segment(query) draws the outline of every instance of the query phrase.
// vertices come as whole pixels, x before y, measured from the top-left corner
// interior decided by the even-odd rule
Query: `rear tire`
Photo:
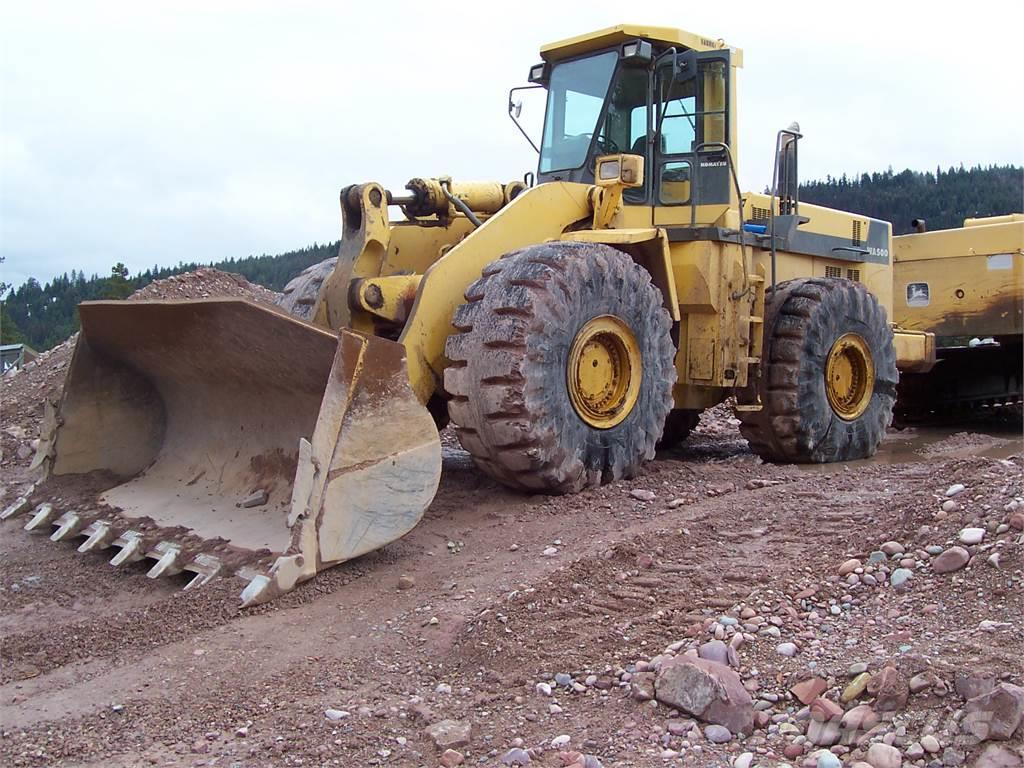
[[[863,285],[842,279],[808,278],[779,283],[767,296],[761,377],[736,394],[738,404],[754,404],[760,395],[761,411],[737,411],[741,432],[753,450],[768,462],[825,463],[867,458],[874,455],[891,421],[898,379],[892,331],[884,310]]]
[[[276,304],[290,314],[308,321],[312,321],[312,316],[324,282],[334,270],[337,262],[337,257],[332,257],[307,268],[289,282],[285,287]]]
[[[444,373],[451,420],[462,445],[488,475],[515,489],[569,494],[611,480],[634,475],[645,460],[652,458],[672,403],[675,349],[670,336],[671,320],[648,273],[623,252],[602,244],[552,242],[523,248],[491,263],[465,293],[467,301],[454,312],[455,333],[447,339],[446,354],[451,363]],[[582,382],[592,365],[595,371],[612,371],[607,384],[587,389]],[[571,384],[570,370],[581,384]]]

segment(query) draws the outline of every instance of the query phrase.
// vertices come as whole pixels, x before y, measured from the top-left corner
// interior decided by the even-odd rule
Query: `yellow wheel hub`
[[[830,406],[839,417],[849,422],[863,415],[869,404],[872,396],[875,373],[869,346],[859,334],[847,333],[837,339],[830,350],[825,367],[825,389]]]
[[[587,424],[600,429],[608,429],[618,424],[628,416],[637,401],[642,377],[642,359],[636,339],[629,327],[622,320],[610,315],[592,318],[577,333],[570,350],[567,371],[567,385],[572,404],[577,413]]]

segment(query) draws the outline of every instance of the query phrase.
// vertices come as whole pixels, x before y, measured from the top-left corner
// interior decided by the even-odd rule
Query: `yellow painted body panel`
[[[616,245],[630,245],[648,241],[658,237],[661,230],[649,227],[644,228],[625,228],[596,230],[592,229],[567,232],[560,238],[564,240],[604,243]]]
[[[443,249],[449,248],[473,231],[473,225],[467,218],[460,216],[441,226],[423,226],[414,222],[403,221],[392,224],[387,254],[381,269],[381,275],[391,275],[412,273],[423,274],[440,256]]]
[[[1015,213],[988,217],[970,218],[965,218],[963,227],[987,226],[997,224],[1020,222],[1024,222],[1024,213]]]
[[[707,241],[672,243],[670,247],[673,278],[681,315],[677,359],[677,381],[674,391],[677,407],[690,407],[694,394],[691,389],[718,389],[717,397],[709,392],[697,395],[697,400],[717,402],[726,396],[726,388],[746,385],[748,361],[752,339],[750,320],[757,293],[737,299],[732,297],[744,286],[744,263],[739,245]]]
[[[887,251],[891,263],[880,263],[778,252],[776,281],[780,282],[800,277],[841,277],[862,283],[878,300],[889,318],[893,320],[893,271],[891,262],[893,250],[891,234]],[[799,208],[800,214],[810,220],[799,228],[801,232],[840,238],[852,243],[855,226],[866,239],[870,221],[869,217],[801,202]],[[770,209],[768,194],[744,192],[744,213],[747,219],[765,217]],[[755,254],[755,263],[763,265],[770,271],[770,253],[758,250]]]
[[[671,314],[673,321],[678,322],[681,317],[676,281],[671,278],[672,268],[670,245],[665,230],[658,228],[630,228],[625,229],[579,230],[564,233],[560,239],[569,241],[603,243],[625,250],[651,273],[652,281],[662,293],[665,306]]]
[[[894,344],[896,352],[897,367],[902,372],[925,373],[935,365],[936,359],[936,339],[935,334],[917,330],[897,329],[894,333]]]
[[[963,228],[905,235],[893,239],[896,262],[894,319],[902,327],[933,332],[940,337],[987,337],[1024,334],[1024,215],[1017,214],[1006,217],[995,217],[996,224],[974,219]]]
[[[545,61],[558,61],[634,40],[641,39],[698,51],[711,51],[729,48],[735,66],[741,67],[743,60],[742,49],[728,47],[723,40],[706,37],[675,28],[659,26],[628,24],[621,24],[540,46],[540,54]]]

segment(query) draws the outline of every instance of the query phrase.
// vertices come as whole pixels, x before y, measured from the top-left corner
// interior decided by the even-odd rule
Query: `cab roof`
[[[647,25],[621,24],[569,38],[541,46],[540,52],[542,59],[549,62],[554,62],[617,45],[636,39],[644,39],[656,43],[699,51],[711,51],[729,48],[732,54],[732,64],[736,67],[742,67],[742,50],[728,46],[723,40],[709,38],[675,28]]]

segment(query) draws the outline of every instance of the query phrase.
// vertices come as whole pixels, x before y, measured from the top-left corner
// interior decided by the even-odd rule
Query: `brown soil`
[[[765,465],[748,451],[726,407],[707,412],[695,433],[676,451],[662,453],[640,477],[568,497],[529,496],[507,491],[480,474],[446,434],[443,485],[421,524],[399,542],[323,574],[269,605],[240,612],[237,580],[223,579],[183,594],[181,579],[147,580],[144,565],[112,568],[102,553],[76,554],[73,546],[23,531],[15,520],[0,525],[0,763],[12,766],[205,766],[332,765],[437,766],[441,752],[424,732],[427,725],[446,718],[473,723],[465,764],[495,765],[513,745],[532,750],[532,766],[564,765],[551,740],[564,733],[572,748],[598,756],[604,766],[719,765],[748,750],[756,765],[801,764],[781,754],[796,738],[773,725],[723,745],[666,730],[679,717],[665,706],[636,701],[623,677],[673,643],[701,644],[747,608],[778,630],[777,636],[757,631],[739,650],[739,673],[754,696],[778,695],[768,711],[806,730],[787,688],[811,672],[826,678],[833,701],[848,681],[850,664],[894,665],[907,677],[928,669],[950,684],[959,672],[992,672],[1020,685],[1024,676],[1024,556],[1020,531],[1000,528],[1011,518],[1006,506],[1024,494],[1024,449],[1018,424],[995,436],[914,430],[889,435],[880,460],[810,468]],[[3,500],[9,504],[28,479],[16,450],[36,436],[41,399],[58,387],[72,347],[68,344],[3,384]],[[962,697],[922,692],[887,722],[891,740],[902,749],[933,731],[956,758],[971,759],[979,747],[959,739],[955,724]],[[846,559],[867,556],[891,539],[900,541],[914,562],[909,588],[850,586],[836,572]],[[965,525],[987,529],[969,567],[947,575],[932,572],[927,546],[951,546]],[[954,511],[940,510],[948,487],[965,484]],[[776,645],[790,640],[800,647],[792,659],[777,654]],[[570,674],[581,690],[556,686],[553,677]],[[848,764],[864,755],[853,746],[839,756]],[[328,708],[350,713],[335,722],[324,716]],[[653,501],[639,501],[632,490],[653,491]],[[550,697],[536,691],[541,681],[556,689]],[[412,577],[412,588],[398,589],[400,576]]]

